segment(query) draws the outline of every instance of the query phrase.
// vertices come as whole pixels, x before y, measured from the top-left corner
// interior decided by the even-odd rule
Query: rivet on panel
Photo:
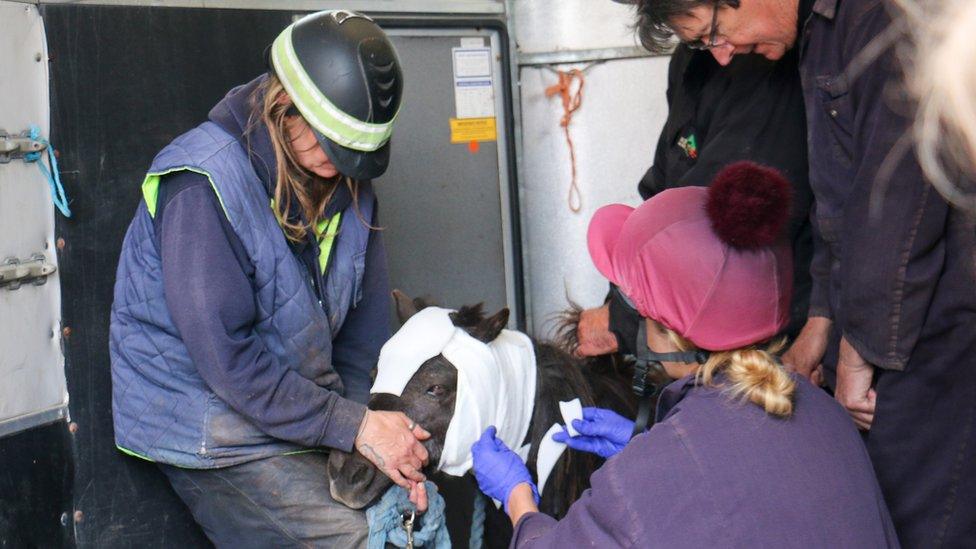
[[[79,430],[79,426],[76,422],[72,422],[68,424],[68,429],[71,434],[75,434]]]
[[[72,334],[72,329],[69,327],[64,327],[62,330],[62,337],[65,339],[69,339]]]
[[[41,62],[43,58],[41,53],[36,53],[34,57],[35,62]]]
[[[83,512],[80,510],[76,510],[74,513],[74,522],[76,523],[80,523],[83,521],[84,517]]]
[[[65,247],[66,243],[64,239],[62,238],[58,238],[56,242],[56,248],[59,250],[63,250]]]

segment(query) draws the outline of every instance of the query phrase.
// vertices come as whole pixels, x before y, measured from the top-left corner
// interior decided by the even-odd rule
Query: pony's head
[[[447,431],[455,410],[458,374],[454,365],[440,354],[423,363],[407,383],[400,396],[384,393],[372,394],[368,405],[369,409],[402,412],[430,433],[431,437],[423,443],[429,454],[429,461],[423,472],[428,475],[434,472],[441,456]],[[333,498],[352,508],[363,508],[386,491],[392,482],[358,452],[346,453],[334,449],[330,455],[327,472],[330,482],[330,490]],[[507,325],[509,313],[507,308],[487,318],[481,304],[463,307],[450,314],[451,322],[479,341],[486,343],[493,341]],[[428,304],[420,300],[413,300],[399,291],[394,291],[397,313],[402,324]]]

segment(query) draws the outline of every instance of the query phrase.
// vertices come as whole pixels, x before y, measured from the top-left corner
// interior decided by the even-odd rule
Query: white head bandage
[[[409,381],[424,362],[441,353],[458,371],[457,392],[454,414],[448,428],[438,469],[453,476],[462,476],[472,467],[471,446],[489,426],[496,425],[497,437],[514,450],[519,450],[527,433],[532,416],[536,382],[536,368],[534,351],[530,338],[520,332],[505,330],[489,345],[478,341],[453,324],[446,309],[428,307],[415,314],[383,347],[380,354],[376,379],[370,393],[388,393],[400,396]]]

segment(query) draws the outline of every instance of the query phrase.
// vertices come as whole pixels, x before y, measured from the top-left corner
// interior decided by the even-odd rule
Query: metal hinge
[[[47,262],[43,254],[33,254],[29,259],[22,261],[16,258],[9,258],[0,262],[0,288],[5,288],[9,290],[15,290],[27,283],[39,286],[45,284],[48,277],[58,269],[54,264]]]
[[[47,145],[36,139],[31,139],[29,130],[17,135],[8,134],[5,130],[0,129],[0,164],[8,163],[12,160],[22,158],[27,154],[39,152],[45,149]]]

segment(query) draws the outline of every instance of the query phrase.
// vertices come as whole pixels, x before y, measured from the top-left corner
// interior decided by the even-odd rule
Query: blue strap
[[[27,153],[24,157],[25,162],[30,163],[36,162],[42,174],[48,182],[52,198],[53,203],[64,216],[69,218],[72,216],[61,180],[57,160],[52,147],[49,141],[40,137],[40,128],[36,125],[31,125],[29,129],[30,139],[37,141],[45,145],[47,151],[48,161],[51,167],[50,171],[41,160],[42,151]]]
[[[366,511],[369,533],[367,549],[384,549],[387,543],[400,547],[406,547],[407,535],[402,525],[402,516],[417,509],[408,499],[408,492],[395,484],[382,496],[378,502]],[[445,505],[443,497],[439,494],[435,485],[431,481],[426,481],[428,497],[428,510],[424,513],[416,516],[413,535],[414,547],[427,547],[433,549],[450,549],[451,544],[444,513]]]

